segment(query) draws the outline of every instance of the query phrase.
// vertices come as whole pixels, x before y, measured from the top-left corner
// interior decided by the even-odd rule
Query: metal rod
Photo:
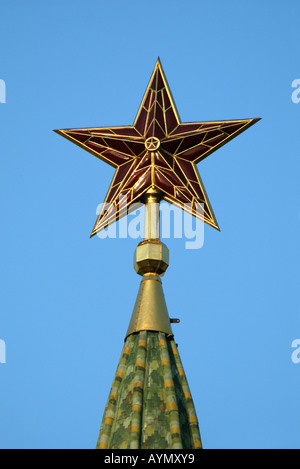
[[[151,189],[147,192],[145,202],[145,221],[144,240],[160,240],[160,198],[158,193],[155,190]]]

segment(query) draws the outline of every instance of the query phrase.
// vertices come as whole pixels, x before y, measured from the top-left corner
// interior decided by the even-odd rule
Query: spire
[[[169,250],[160,240],[159,202],[163,199],[179,207],[218,230],[218,225],[197,167],[198,163],[257,122],[260,119],[246,119],[191,123],[182,124],[161,64],[158,59],[133,126],[89,128],[58,130],[56,132],[115,168],[115,173],[91,235],[92,236],[127,214],[130,206],[135,202],[144,202],[146,207],[145,222],[145,239],[137,247],[134,257],[134,269],[143,278],[126,335],[123,350],[105,410],[97,446],[101,449],[143,448],[156,449],[197,449],[202,448],[196,412],[170,324],[179,320],[170,320],[160,278],[165,274],[169,264]]]
[[[97,449],[201,449],[201,442],[197,418],[190,391],[176,345],[173,337],[161,332],[142,331],[127,336],[108,400],[103,419],[97,445]]]
[[[186,377],[174,339],[160,277],[163,276],[169,264],[169,250],[159,239],[159,195],[154,189],[146,194],[145,233],[146,240],[138,245],[134,258],[134,267],[137,273],[143,277],[127,333],[123,350],[105,410],[97,445],[97,449],[198,449],[202,448],[196,413]]]

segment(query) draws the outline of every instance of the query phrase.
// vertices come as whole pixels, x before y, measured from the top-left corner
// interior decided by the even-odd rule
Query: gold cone
[[[147,274],[143,276],[129,326],[127,331],[126,338],[131,334],[144,330],[162,332],[173,337],[173,334],[168,313],[165,299],[162,287],[162,283],[159,275],[153,274]]]

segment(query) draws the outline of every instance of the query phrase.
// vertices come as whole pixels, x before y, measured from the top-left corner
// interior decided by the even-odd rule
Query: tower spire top
[[[160,240],[160,218],[159,203],[163,199],[179,207],[213,227],[219,228],[196,164],[255,123],[260,119],[245,119],[182,124],[159,58],[132,126],[86,128],[60,130],[56,132],[115,168],[115,173],[103,205],[92,232],[92,236],[127,214],[128,208],[135,202],[143,202],[145,206],[145,238],[137,247],[134,257],[134,269],[143,278],[126,335],[123,350],[104,413],[97,448],[122,449],[189,449],[202,447],[197,418],[190,391],[174,338],[163,292],[161,279],[169,265],[169,250]]]

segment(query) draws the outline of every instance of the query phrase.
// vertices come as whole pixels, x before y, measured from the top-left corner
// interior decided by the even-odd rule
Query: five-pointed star
[[[260,119],[249,119],[192,123],[182,124],[180,118],[159,59],[158,59],[133,126],[58,130],[56,132],[116,168],[114,176],[91,236],[127,214],[129,206],[135,202],[142,201],[145,194],[149,189],[153,188],[160,192],[163,199],[180,207],[215,228],[219,228],[196,165],[213,152],[258,121]]]

